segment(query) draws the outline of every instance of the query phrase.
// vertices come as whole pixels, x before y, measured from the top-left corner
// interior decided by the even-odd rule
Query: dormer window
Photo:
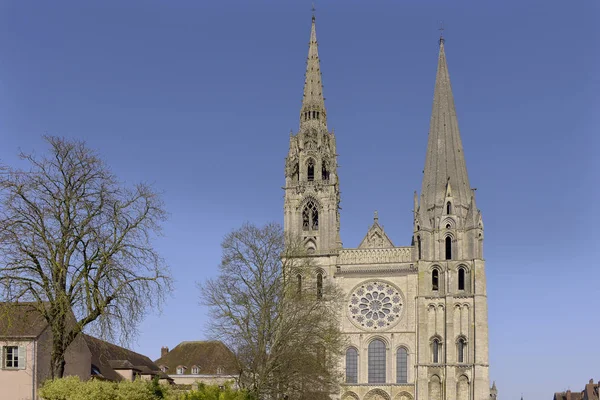
[[[223,374],[223,369],[222,367],[218,367],[217,370],[217,374],[219,375]]]
[[[168,369],[168,367],[163,365],[162,366],[161,364],[160,369],[163,373],[166,373]]]
[[[193,366],[191,370],[191,373],[195,375],[198,375],[200,372],[200,368],[197,366]]]
[[[185,371],[186,367],[182,366],[178,366],[176,369],[176,373],[177,375],[181,375],[185,373]]]

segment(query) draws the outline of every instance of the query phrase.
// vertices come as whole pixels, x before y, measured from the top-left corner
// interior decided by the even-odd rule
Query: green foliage
[[[68,377],[60,379],[50,380],[45,382],[40,391],[40,395],[43,400],[169,400],[255,400],[254,396],[244,390],[234,390],[230,383],[224,386],[199,384],[198,389],[186,392],[176,393],[170,390],[168,386],[161,385],[156,378],[151,381],[139,379],[132,381],[112,382],[96,380],[82,381],[77,377]]]
[[[69,377],[60,379],[50,380],[45,382],[40,391],[41,398],[45,400],[159,400],[164,398],[168,398],[168,389],[165,387],[157,387],[158,382],[156,382],[138,379],[132,382],[128,381],[123,381],[118,383],[96,380],[82,381],[77,377]]]
[[[200,383],[197,390],[193,390],[185,393],[181,393],[167,398],[170,400],[254,400],[254,397],[248,392],[244,390],[234,390],[229,383],[224,386],[212,385],[207,385]]]

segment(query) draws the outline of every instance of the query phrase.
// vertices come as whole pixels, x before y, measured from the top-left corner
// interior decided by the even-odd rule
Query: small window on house
[[[192,367],[191,373],[195,375],[198,375],[199,373],[199,367],[197,366],[193,366],[195,367]]]
[[[447,202],[446,207],[446,214],[451,214],[451,202]]]
[[[307,164],[307,180],[309,181],[313,181],[314,179],[314,167],[315,169],[314,161],[311,159],[310,158]]]
[[[465,269],[463,268],[459,268],[458,273],[458,290],[465,290]]]
[[[439,363],[440,344],[439,340],[437,338],[432,341],[432,359],[433,363]]]
[[[317,299],[322,299],[323,295],[323,277],[322,273],[318,273],[317,276]]]
[[[465,358],[464,356],[466,344],[466,341],[463,339],[465,338],[460,338],[457,343],[457,359],[459,363],[463,363]]]
[[[418,256],[419,261],[422,257],[422,253],[421,240],[420,236],[417,236],[417,240]]]
[[[185,368],[186,367],[179,366],[176,370],[176,374],[180,375],[184,374]]]
[[[161,366],[160,368],[163,373],[166,373],[168,369],[166,366]]]
[[[20,367],[19,352],[19,346],[4,346],[2,349],[3,358],[2,363],[2,368],[14,368],[16,369]]]
[[[223,374],[223,369],[222,367],[218,367],[217,370],[217,374],[219,375]]]
[[[436,269],[435,268],[432,272],[432,290],[434,291],[438,291],[439,289],[439,271]]]
[[[447,260],[451,260],[452,258],[452,240],[450,236],[447,236],[445,240],[445,259]]]

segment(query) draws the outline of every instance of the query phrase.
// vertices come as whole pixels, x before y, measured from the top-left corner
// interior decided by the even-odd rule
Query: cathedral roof
[[[471,202],[471,192],[457,118],[446,58],[443,37],[440,41],[438,64],[430,126],[426,159],[421,192],[423,196],[420,207],[421,211],[430,209],[435,206],[441,207],[446,199],[447,189],[451,187],[454,204],[467,208]]]
[[[372,225],[358,247],[359,248],[391,248],[395,247],[392,242],[389,238],[385,233],[383,227],[379,224],[378,220],[379,220],[377,211],[375,211],[374,221]]]

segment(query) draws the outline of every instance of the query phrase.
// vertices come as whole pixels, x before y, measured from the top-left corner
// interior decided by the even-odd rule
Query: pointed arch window
[[[368,345],[368,383],[386,383],[386,348],[385,344],[382,340],[376,339]]]
[[[448,201],[446,205],[446,214],[451,214],[452,209],[451,202]]]
[[[317,299],[322,299],[323,295],[323,277],[322,273],[318,273],[317,276],[316,288],[317,292]]]
[[[447,260],[451,260],[452,258],[452,238],[449,236],[447,236],[445,240],[445,259]]]
[[[438,291],[439,289],[439,270],[434,268],[431,274],[432,282],[432,290],[434,291]]]
[[[310,181],[314,181],[314,176],[315,164],[313,159],[312,158],[308,160],[307,165],[307,180]]]
[[[329,173],[328,162],[325,160],[323,160],[322,163],[322,180],[324,181],[328,181],[329,179]]]
[[[465,357],[466,344],[466,340],[465,339],[461,337],[457,342],[457,361],[460,363],[464,363]]]
[[[398,384],[407,383],[408,381],[408,352],[404,347],[400,347],[397,351],[397,375],[396,379]]]
[[[440,362],[440,358],[441,344],[439,339],[438,338],[434,338],[432,342],[431,348],[432,352],[432,361],[435,365],[436,364]]]
[[[355,348],[351,347],[346,352],[346,383],[357,383],[358,379],[358,353]]]
[[[458,271],[458,290],[465,290],[465,269],[463,268],[459,268]]]
[[[302,225],[304,231],[313,230],[318,230],[319,222],[319,213],[318,208],[316,204],[313,200],[309,200],[305,205],[302,212],[302,221],[303,219]]]
[[[417,236],[417,240],[418,256],[419,261],[422,257],[422,245],[420,236]]]

